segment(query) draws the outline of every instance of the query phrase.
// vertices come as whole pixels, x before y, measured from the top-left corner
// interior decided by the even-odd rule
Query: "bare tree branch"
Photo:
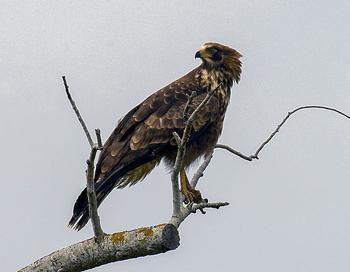
[[[171,216],[176,217],[180,214],[181,210],[182,201],[181,201],[179,185],[178,178],[182,163],[185,150],[185,146],[182,146],[182,141],[178,134],[174,131],[173,136],[177,144],[178,148],[176,159],[173,170],[171,174],[172,189],[173,199],[173,212]]]
[[[350,120],[350,116],[341,111],[334,108],[316,105],[308,105],[299,107],[288,113],[282,121],[272,133],[259,147],[256,152],[252,155],[247,156],[236,150],[227,145],[221,144],[217,144],[214,149],[222,149],[226,150],[235,155],[239,156],[239,157],[248,161],[252,161],[255,159],[259,159],[258,156],[261,151],[271,140],[275,136],[279,130],[290,117],[293,114],[301,110],[308,109],[319,109],[331,111],[337,113],[346,118]],[[192,178],[191,183],[191,187],[195,188],[197,184],[199,179],[202,177],[204,172],[210,163],[211,159],[212,159],[214,150],[204,159],[204,160],[195,173]]]
[[[177,229],[183,221],[192,213],[194,213],[198,210],[200,210],[202,214],[205,214],[204,208],[213,208],[218,209],[221,207],[229,205],[229,203],[227,202],[215,202],[211,203],[205,202],[201,202],[203,203],[192,203],[185,206],[181,206],[181,212],[176,216],[172,216],[169,222],[169,224],[173,224]]]
[[[350,116],[336,109],[329,107],[322,106],[316,105],[308,105],[306,106],[302,106],[293,110],[294,111],[288,112],[288,113],[284,119],[282,121],[272,133],[260,146],[252,157],[254,159],[259,159],[258,156],[260,152],[271,140],[277,133],[287,120],[295,113],[302,110],[309,109],[321,109],[335,112],[347,118],[348,119],[350,119]]]
[[[90,145],[92,148],[93,144],[94,144],[88,129],[73,99],[69,91],[69,87],[66,80],[65,76],[62,76],[63,81],[65,89],[68,99],[69,100],[76,115],[84,131]]]
[[[192,102],[193,98],[195,97],[196,93],[197,92],[193,91],[188,98],[187,102],[184,109],[183,116],[184,120],[188,120],[189,116],[188,115],[190,107],[189,107]]]
[[[202,176],[203,176],[204,172],[210,163],[211,160],[213,156],[214,148],[205,158],[201,165],[200,165],[195,173],[192,178],[190,183],[193,189],[194,188],[196,187],[199,180]]]
[[[254,160],[253,159],[253,156],[247,156],[238,151],[235,150],[227,145],[219,144],[218,143],[215,147],[215,148],[219,148],[224,149],[242,158],[243,159],[250,161]]]
[[[259,155],[262,150],[272,139],[279,131],[281,128],[292,115],[297,112],[302,110],[309,109],[320,109],[334,112],[350,120],[350,116],[347,114],[334,108],[324,106],[316,105],[305,105],[307,106],[302,106],[295,109],[288,113],[283,120],[279,123],[277,127],[269,136],[258,148],[254,154],[249,156],[245,155],[240,152],[235,150],[227,145],[219,144],[216,145],[215,148],[219,148],[224,149],[246,160],[251,161],[255,159],[259,159],[258,155]]]
[[[103,236],[99,238],[92,238],[67,247],[54,252],[40,259],[28,266],[19,270],[18,272],[62,272],[83,271],[112,262],[124,260],[132,258],[163,253],[178,248],[180,239],[177,230],[173,225],[167,224],[162,225],[140,228],[130,231],[124,231]]]
[[[203,106],[205,106],[214,94],[222,85],[221,82],[217,87],[212,90],[208,91],[207,95],[194,111],[191,114],[186,121],[186,125],[183,132],[182,138],[180,138],[178,134],[174,131],[173,135],[177,143],[178,150],[173,170],[171,176],[172,185],[173,193],[173,213],[169,222],[178,228],[180,225],[187,217],[190,213],[200,209],[203,214],[204,212],[203,208],[219,207],[228,205],[228,203],[200,203],[201,205],[198,204],[194,209],[192,204],[185,206],[182,205],[184,198],[180,194],[178,178],[180,170],[181,170],[186,150],[186,146],[189,138],[192,127],[192,122],[197,113],[200,111]],[[191,102],[195,94],[196,93],[192,93],[187,102],[184,111],[184,118],[186,118],[188,114],[188,109]],[[210,158],[208,162],[209,165]]]
[[[188,114],[189,106],[195,94],[193,92],[189,98],[184,113],[186,124],[182,137],[175,133],[173,135],[178,146],[178,150],[174,167],[171,176],[173,195],[173,212],[169,224],[137,229],[132,231],[128,231],[116,233],[110,235],[104,234],[101,228],[97,211],[96,197],[94,187],[94,162],[97,151],[102,147],[102,143],[99,130],[96,130],[97,143],[94,143],[78,110],[69,92],[67,83],[65,77],[62,77],[68,98],[82,126],[91,146],[91,150],[89,158],[87,162],[88,166],[87,173],[87,187],[89,203],[89,210],[94,231],[95,237],[90,239],[57,251],[47,256],[20,270],[20,272],[35,271],[82,271],[111,262],[142,256],[157,254],[179,247],[179,238],[177,230],[181,223],[191,214],[199,210],[203,213],[205,208],[219,208],[230,204],[226,202],[210,203],[206,202],[200,203],[194,203],[184,206],[182,197],[179,188],[178,176],[183,163],[187,144],[192,127],[192,121],[197,113],[210,99],[214,93],[221,85],[209,92],[205,98],[189,117]],[[282,121],[272,133],[259,147],[253,155],[247,156],[225,145],[219,144],[214,147],[224,149],[246,160],[251,161],[258,158],[259,153],[271,140],[292,114],[304,109],[311,109],[315,108],[327,110],[335,112],[349,119],[350,117],[337,109],[321,106],[304,106],[291,111]],[[191,179],[191,186],[195,188],[200,178],[209,164],[212,158],[214,149],[210,154],[208,154]]]
[[[95,129],[96,138],[97,138],[98,149],[101,150],[103,147],[101,136],[101,134],[100,129],[96,128],[98,129]]]
[[[65,76],[62,76],[67,96],[72,106],[90,144],[91,148],[89,158],[87,161],[87,169],[86,173],[87,183],[87,195],[88,199],[89,213],[94,233],[96,237],[104,235],[101,225],[100,220],[97,209],[98,208],[94,184],[94,167],[95,163],[94,163],[97,151],[99,149],[102,147],[102,143],[100,135],[100,130],[98,129],[95,130],[97,138],[97,144],[93,142],[89,132],[81,115],[78,108],[75,103],[69,91],[69,88]]]
[[[98,237],[104,235],[104,233],[101,226],[100,219],[99,217],[97,208],[98,208],[96,197],[94,182],[94,168],[95,162],[94,164],[96,154],[98,149],[98,145],[97,144],[93,144],[90,154],[89,158],[87,161],[87,193],[89,208],[89,213],[94,233],[95,236]]]
[[[194,203],[188,206],[188,212],[193,213],[194,213],[198,210],[201,210],[202,213],[205,214],[204,208],[212,208],[219,209],[221,207],[229,205],[229,203],[227,202],[208,203],[207,203],[203,202],[204,203]]]

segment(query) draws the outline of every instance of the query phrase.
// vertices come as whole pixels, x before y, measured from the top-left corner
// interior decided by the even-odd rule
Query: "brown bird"
[[[201,194],[190,186],[185,171],[192,163],[202,156],[207,154],[213,149],[222,131],[225,114],[230,98],[230,90],[234,82],[239,83],[241,72],[241,53],[227,46],[212,42],[204,44],[196,54],[194,58],[201,58],[202,64],[182,77],[154,93],[130,111],[126,115],[118,124],[104,145],[96,166],[95,177],[95,186],[98,206],[114,188],[123,188],[128,185],[133,185],[144,178],[163,160],[168,167],[173,167],[178,149],[172,133],[177,132],[181,138],[185,125],[185,121],[183,115],[186,104],[190,95],[195,91],[195,95],[188,109],[190,114],[196,109],[209,91],[218,88],[205,106],[195,115],[180,176],[181,190],[187,202],[198,202],[202,199]],[[79,230],[85,226],[89,219],[88,202],[85,188],[81,193],[74,206],[73,213],[69,226]]]

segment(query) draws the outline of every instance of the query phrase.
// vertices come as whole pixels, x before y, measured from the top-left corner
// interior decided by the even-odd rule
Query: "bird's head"
[[[233,77],[236,82],[238,82],[240,78],[241,70],[241,63],[240,58],[243,56],[239,52],[234,49],[224,45],[217,43],[212,42],[208,42],[203,45],[197,53],[196,51],[195,58],[201,58],[205,67],[211,69],[222,68],[230,73]]]

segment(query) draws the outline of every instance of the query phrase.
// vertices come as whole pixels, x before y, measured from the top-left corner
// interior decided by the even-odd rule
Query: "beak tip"
[[[201,56],[200,51],[197,51],[195,55],[195,60],[197,58],[201,58]]]

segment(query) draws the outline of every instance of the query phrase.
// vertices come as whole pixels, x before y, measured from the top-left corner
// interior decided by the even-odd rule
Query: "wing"
[[[189,97],[185,96],[178,99],[176,99],[164,114],[160,115],[156,112],[152,114],[138,126],[130,140],[130,146],[131,150],[138,150],[146,148],[150,146],[162,144],[169,144],[175,146],[175,142],[173,139],[173,132],[176,131],[181,137],[185,126],[185,122],[183,114]],[[193,129],[190,135],[189,143],[202,133],[202,130],[209,126],[213,122],[217,120],[219,103],[216,97],[213,97],[195,116],[192,123]],[[196,109],[206,96],[206,92],[201,94],[196,95],[189,106],[189,115]]]
[[[143,159],[142,163],[146,163],[157,158],[164,156],[166,152],[170,152],[175,145],[172,134],[175,130],[181,136],[185,125],[183,114],[185,106],[188,100],[188,96],[194,91],[197,93],[189,107],[189,114],[199,105],[206,95],[206,89],[203,89],[196,80],[195,76],[196,70],[193,70],[188,74],[160,90],[149,97],[143,102],[130,111],[122,120],[107,141],[97,163],[96,169],[95,180],[102,180],[105,176],[109,176],[121,167],[130,164],[136,165],[135,160]],[[213,97],[196,115],[193,122],[193,130],[190,137],[190,141],[196,138],[208,125],[216,120],[218,116],[219,103],[216,97]]]
[[[175,130],[181,136],[185,127],[185,123],[182,115],[190,94],[194,91],[197,93],[189,107],[189,114],[199,105],[206,95],[206,89],[201,88],[200,84],[195,80],[196,69],[188,74],[153,94],[140,104],[131,110],[119,123],[106,142],[102,151],[100,154],[95,173],[97,203],[99,205],[112,190],[115,187],[123,187],[134,184],[145,177],[159,162],[161,158],[170,154],[176,154],[176,146],[172,134]],[[214,95],[209,102],[196,115],[193,121],[193,126],[188,145],[206,132],[206,129],[218,119],[219,103],[217,98]],[[69,224],[77,229],[81,229],[87,222],[89,217],[86,189],[84,189],[78,198],[74,206],[72,217]]]

